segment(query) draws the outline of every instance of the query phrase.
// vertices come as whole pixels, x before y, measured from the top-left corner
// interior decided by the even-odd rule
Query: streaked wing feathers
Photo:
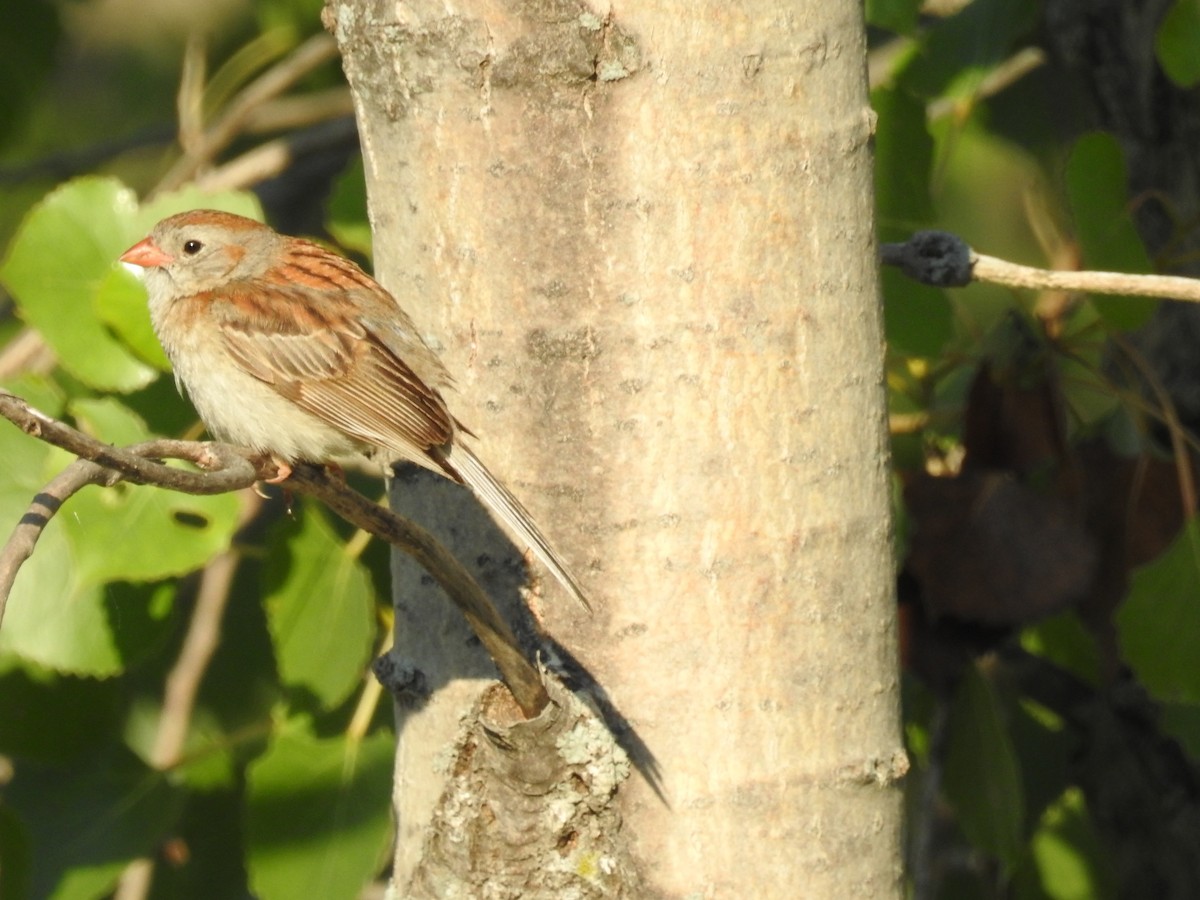
[[[301,408],[359,441],[384,448],[397,456],[437,470],[443,469],[426,451],[452,440],[454,423],[441,398],[374,335],[356,322],[349,330],[330,327],[291,333],[261,327],[227,324],[222,333],[232,358],[251,375],[266,383]]]

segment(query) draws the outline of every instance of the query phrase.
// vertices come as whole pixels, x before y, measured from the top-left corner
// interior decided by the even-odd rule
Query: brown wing
[[[394,455],[447,474],[428,451],[451,441],[456,426],[439,393],[424,382],[378,335],[364,326],[344,294],[321,298],[328,309],[315,310],[309,296],[286,286],[258,283],[244,290],[227,290],[224,296],[239,313],[228,318],[221,332],[230,355],[243,369],[304,410],[361,442],[381,447]],[[421,352],[431,354],[422,343]]]

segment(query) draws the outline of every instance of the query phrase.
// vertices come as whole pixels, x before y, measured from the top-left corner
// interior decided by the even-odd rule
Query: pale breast
[[[285,461],[321,462],[362,451],[362,446],[328,424],[302,410],[278,394],[269,386],[243,371],[226,352],[218,336],[195,329],[167,328],[165,338],[162,319],[152,307],[152,319],[178,379],[210,432],[217,439],[259,451],[268,452]]]

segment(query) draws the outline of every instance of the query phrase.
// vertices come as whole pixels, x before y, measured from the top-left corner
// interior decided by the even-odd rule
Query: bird
[[[581,584],[517,498],[488,469],[462,438],[474,435],[451,414],[442,393],[453,385],[450,373],[394,297],[355,263],[311,241],[279,233],[254,219],[211,209],[194,209],[164,218],[119,258],[145,284],[152,326],[172,365],[179,390],[187,394],[214,438],[271,456],[283,481],[298,461],[322,464],[353,455],[369,455],[389,463],[408,461],[468,487],[517,540],[524,542],[574,599],[591,608]]]

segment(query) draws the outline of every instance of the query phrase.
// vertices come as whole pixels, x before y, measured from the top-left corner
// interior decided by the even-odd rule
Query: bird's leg
[[[273,477],[264,480],[266,484],[279,484],[291,476],[293,470],[290,464],[276,457],[271,457],[271,461],[275,466],[277,471]]]

